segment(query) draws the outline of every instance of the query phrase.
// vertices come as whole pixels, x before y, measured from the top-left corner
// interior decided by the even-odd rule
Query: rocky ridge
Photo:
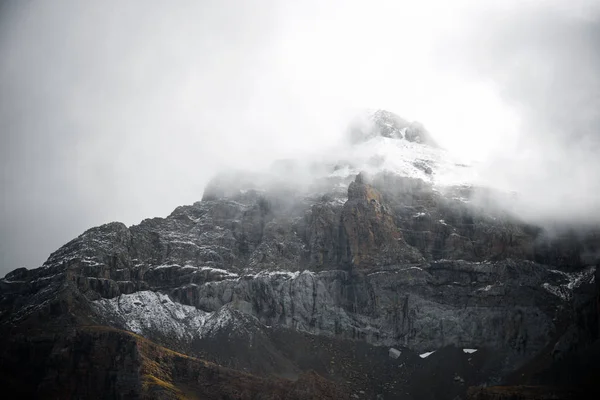
[[[547,236],[543,229],[524,223],[495,205],[491,191],[446,179],[468,168],[451,161],[418,124],[409,124],[388,112],[374,113],[367,131],[355,127],[351,135],[356,144],[336,162],[319,166],[310,187],[299,189],[276,180],[239,174],[218,176],[206,189],[202,201],[175,209],[168,217],[147,219],[132,227],[116,222],[92,228],[54,252],[40,269],[16,269],[0,281],[0,327],[9,336],[39,337],[39,326],[62,337],[65,327],[101,325],[132,332],[174,350],[255,375],[297,379],[309,368],[364,398],[441,398],[451,390],[461,398],[469,385],[499,383],[517,369],[526,367],[541,354],[550,354],[550,359],[536,368],[549,368],[553,361],[593,343],[597,339],[596,261],[586,255],[598,252],[598,232]],[[444,352],[465,364],[460,376],[440,377],[440,393],[408,382],[419,382],[431,359]],[[477,357],[451,352],[451,348],[476,350]],[[298,350],[324,352],[329,358],[309,357]],[[386,349],[397,349],[403,356],[392,363]],[[41,394],[59,378],[39,381]],[[4,345],[4,354],[11,355],[10,345]],[[343,359],[345,364],[336,367],[335,360]],[[317,395],[307,392],[302,399]]]

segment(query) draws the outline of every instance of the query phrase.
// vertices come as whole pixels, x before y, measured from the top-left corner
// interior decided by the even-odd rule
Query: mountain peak
[[[424,127],[422,123],[416,121],[410,122],[395,114],[386,110],[379,109],[367,111],[364,115],[357,116],[351,123],[349,129],[349,135],[351,142],[356,143],[366,141],[378,136],[395,139],[401,139],[434,147],[439,147],[429,133]]]

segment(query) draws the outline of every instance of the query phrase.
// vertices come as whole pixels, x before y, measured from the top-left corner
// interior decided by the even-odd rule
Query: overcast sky
[[[282,157],[296,157],[339,141],[347,111],[357,108],[385,108],[411,120],[422,121],[437,141],[455,153],[480,160],[482,180],[522,192],[525,212],[537,218],[556,217],[599,220],[600,188],[599,136],[600,116],[600,10],[595,1],[326,1],[240,0],[188,1],[25,1],[0,1],[0,155],[1,159],[0,276],[18,266],[38,267],[51,252],[91,226],[117,220],[133,225],[148,217],[168,215],[176,206],[200,200],[205,182],[223,167],[254,168]]]

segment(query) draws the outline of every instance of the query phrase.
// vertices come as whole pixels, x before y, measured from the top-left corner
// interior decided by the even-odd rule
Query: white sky
[[[310,2],[315,8],[308,6],[306,2],[298,2],[284,10],[285,16],[273,47],[275,62],[268,77],[282,83],[286,96],[312,112],[320,110],[337,111],[332,107],[380,108],[392,110],[409,119],[422,121],[441,144],[456,153],[471,157],[482,158],[512,135],[516,135],[518,119],[513,110],[502,101],[492,83],[453,74],[440,54],[446,51],[447,38],[457,33],[470,15],[467,10],[476,11],[473,1],[422,1],[418,2],[386,1],[360,2],[337,1],[333,2]]]
[[[488,166],[487,179],[535,193],[533,205],[548,197],[539,176],[559,179],[562,192],[545,210],[551,212],[570,199],[586,210],[599,204],[597,197],[574,198],[595,177],[593,155],[576,142],[566,154],[559,135],[573,116],[575,129],[596,144],[596,137],[587,135],[597,122],[598,54],[598,2],[584,0],[564,1],[452,1],[252,0],[108,1],[42,0],[0,3],[0,158],[2,165],[0,224],[0,271],[41,264],[48,254],[87,228],[117,219],[131,225],[147,217],[164,216],[177,206],[200,200],[205,183],[223,167],[253,168],[283,157],[298,157],[338,141],[345,121],[352,109],[385,108],[409,120],[421,121],[439,143],[458,155],[480,160]],[[529,169],[537,175],[521,173]]]

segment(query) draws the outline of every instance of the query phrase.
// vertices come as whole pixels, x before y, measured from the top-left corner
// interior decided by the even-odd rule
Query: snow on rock
[[[290,279],[294,279],[296,278],[300,275],[300,271],[290,272],[292,271],[270,271],[264,270],[266,271],[261,271],[256,274],[252,275],[246,275],[253,278],[267,278],[282,277]],[[309,271],[305,271],[303,272],[307,272]]]
[[[251,274],[243,275],[242,278],[251,278],[255,279],[259,278],[266,279],[274,279],[281,278],[295,280],[300,277],[307,276],[314,276],[313,272],[308,270],[298,271],[277,270],[273,271],[264,270],[259,272],[255,274]]]
[[[227,329],[230,337],[233,331],[241,331],[247,336],[252,336],[251,324],[247,324],[247,319],[254,319],[255,324],[259,322],[253,317],[247,314],[242,314],[235,310],[229,304],[222,307],[218,310],[212,313],[206,318],[205,323],[201,330],[198,331],[198,337],[202,338],[213,337]]]
[[[423,353],[418,356],[422,358],[423,359],[424,359],[428,357],[436,351],[434,350],[435,351],[427,352]]]
[[[370,175],[385,171],[399,175],[418,179],[435,184],[444,186],[462,184],[473,182],[476,178],[475,171],[464,162],[443,149],[396,138],[391,138],[380,136],[376,136],[364,142],[351,147],[344,152],[339,150],[336,154],[342,159],[352,160],[352,164],[338,169],[329,175],[330,177],[345,178],[355,175],[362,171]]]
[[[570,293],[569,290],[562,286],[558,286],[552,285],[548,283],[544,283],[543,282],[542,287],[550,293],[566,301],[568,301],[570,297]]]
[[[190,283],[182,287],[194,290],[202,290],[207,299],[199,305],[202,309],[178,303],[165,294],[151,291],[142,291],[131,294],[123,294],[115,298],[95,300],[93,304],[97,311],[112,324],[148,337],[157,335],[165,337],[175,337],[186,342],[193,339],[211,337],[225,330],[229,333],[247,336],[264,326],[268,321],[261,322],[254,316],[252,304],[244,300],[243,292],[256,285],[264,287],[269,284],[282,295],[282,307],[286,309],[294,309],[299,313],[308,313],[313,310],[314,304],[297,303],[293,308],[290,303],[293,299],[288,295],[300,292],[306,288],[317,290],[324,296],[324,289],[314,284],[315,275],[312,271],[263,271],[256,274],[234,275],[236,279],[227,279],[207,282],[201,285]],[[326,310],[339,317],[345,315],[342,310],[335,307]],[[296,323],[296,329],[309,329],[303,323]],[[211,272],[227,272],[215,268],[205,269]],[[287,315],[289,325],[293,323],[292,316]],[[238,292],[238,298],[232,300],[233,292]],[[306,297],[312,299],[312,295]]]
[[[209,317],[205,321],[203,328],[198,332],[200,337],[213,336],[219,331],[225,328],[229,327],[233,324],[235,324],[235,320],[231,310],[227,307],[222,307],[221,309],[215,312],[211,313]]]
[[[29,283],[34,283],[46,281],[54,278],[58,276],[60,276],[64,275],[64,272],[47,276],[43,276],[39,278],[33,280]],[[6,281],[4,282],[11,283],[10,281],[3,280]]]
[[[94,307],[105,315],[121,322],[125,328],[142,335],[147,332],[159,332],[164,335],[175,336],[179,339],[192,339],[196,333],[202,329],[209,314],[192,306],[188,306],[175,302],[167,295],[150,291],[141,291],[132,294],[124,295],[110,299],[101,299],[93,302]]]
[[[226,329],[234,330],[242,327],[246,330],[248,319],[256,319],[251,316],[235,310],[230,304],[225,305],[213,312],[205,312],[194,307],[174,302],[168,295],[149,291],[142,291],[131,294],[123,295],[110,299],[101,299],[93,302],[93,306],[105,316],[120,323],[124,328],[141,335],[150,336],[157,334],[167,337],[176,337],[180,340],[187,341],[197,338],[203,338],[213,336]]]
[[[198,268],[199,273],[200,272],[205,272],[212,273],[216,275],[219,275],[226,278],[238,278],[239,276],[238,274],[230,272],[226,270],[218,268],[206,267],[202,267]]]
[[[159,265],[152,268],[156,270],[161,269],[172,268],[176,267],[180,267],[180,266],[176,264],[171,264],[173,265]]]
[[[475,353],[478,349],[474,349],[464,348],[463,351],[464,353],[469,354]]]
[[[553,273],[558,275],[563,279],[563,283],[558,285],[553,285],[547,282],[542,284],[542,287],[550,293],[566,301],[571,300],[573,290],[585,283],[593,283],[594,277],[595,267],[592,266],[578,272],[569,273],[557,270],[549,270]]]
[[[584,283],[589,282],[594,278],[595,267],[591,266],[581,271],[572,273],[567,273],[562,271],[556,270],[550,270],[550,272],[561,275],[567,279],[567,283],[561,286],[566,286],[566,288],[571,290],[580,286]]]
[[[204,266],[202,267],[198,267],[190,265],[186,265],[182,266],[178,264],[169,264],[163,265],[154,266],[149,269],[154,270],[168,269],[175,268],[183,270],[191,270],[195,273],[200,273],[211,274],[217,276],[221,278],[237,278],[240,276],[237,274],[220,268],[208,267]]]

